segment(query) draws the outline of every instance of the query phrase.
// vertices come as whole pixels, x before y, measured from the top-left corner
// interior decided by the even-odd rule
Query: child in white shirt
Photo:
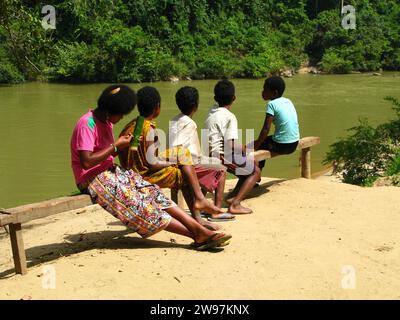
[[[201,150],[197,132],[197,126],[192,117],[198,108],[199,100],[198,89],[186,86],[178,90],[176,94],[176,102],[181,112],[170,121],[169,140],[170,147],[182,147],[190,151],[194,166],[195,171],[201,187],[205,192],[215,192],[215,205],[221,209],[223,199],[226,175],[226,168],[220,164],[220,160],[203,156]],[[228,213],[213,214],[208,217],[208,221],[222,221],[233,220],[234,216]]]
[[[239,179],[237,184],[226,200],[229,205],[229,212],[233,214],[246,214],[253,213],[251,209],[242,206],[241,202],[253,188],[260,178],[261,174],[260,170],[255,160],[245,155],[245,148],[237,143],[238,137],[238,126],[236,117],[230,110],[235,98],[235,88],[232,82],[225,80],[221,80],[215,86],[214,91],[216,104],[210,109],[205,122],[205,129],[209,130],[210,155],[214,157],[219,157],[227,168],[229,172],[235,174]]]

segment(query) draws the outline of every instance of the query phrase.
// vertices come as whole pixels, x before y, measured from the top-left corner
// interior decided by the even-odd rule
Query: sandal
[[[220,246],[223,243],[227,241],[233,237],[230,234],[216,233],[211,236],[205,241],[201,243],[195,243],[194,245],[194,249],[198,251],[203,251]],[[214,239],[215,237],[221,235],[221,236],[216,239]]]

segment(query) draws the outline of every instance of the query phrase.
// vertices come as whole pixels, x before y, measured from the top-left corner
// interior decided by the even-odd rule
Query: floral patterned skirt
[[[114,166],[98,175],[88,183],[88,190],[93,202],[98,204],[128,227],[136,232],[144,238],[151,236],[167,227],[171,220],[170,215],[163,210],[169,208],[176,206],[174,202],[166,197],[161,191],[159,187],[146,181],[137,173],[132,170],[126,170],[118,166]]]

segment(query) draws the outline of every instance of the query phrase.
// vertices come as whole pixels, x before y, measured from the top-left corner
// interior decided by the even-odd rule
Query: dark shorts
[[[257,165],[255,161],[254,160],[248,161],[250,159],[243,155],[242,161],[240,161],[241,163],[236,162],[238,161],[231,161],[234,159],[233,155],[231,160],[230,158],[230,161],[225,159],[224,156],[221,156],[220,159],[221,160],[223,165],[226,167],[228,172],[240,178],[254,174]]]
[[[274,141],[272,137],[273,136],[268,136],[266,140],[263,142],[259,148],[259,150],[267,150],[274,153],[282,155],[289,154],[293,153],[296,149],[298,145],[298,140],[297,142],[289,143],[279,143]],[[260,161],[259,164],[260,169],[262,169],[265,165],[265,159],[264,161]]]

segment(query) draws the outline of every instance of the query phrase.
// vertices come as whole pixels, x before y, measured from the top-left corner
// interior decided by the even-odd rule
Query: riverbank
[[[222,224],[225,230],[233,235],[232,243],[219,253],[203,253],[187,249],[190,241],[164,231],[147,240],[142,240],[134,234],[130,234],[109,214],[94,206],[91,210],[65,213],[36,221],[24,226],[24,237],[30,268],[27,276],[14,275],[9,240],[4,230],[0,230],[0,299],[262,299],[400,299],[400,281],[398,277],[400,259],[400,246],[398,203],[400,189],[395,187],[365,188],[345,184],[314,180],[297,179],[289,180],[263,178],[261,186],[253,191],[253,197],[244,202],[255,211],[252,215],[237,217],[236,221]],[[56,273],[55,289],[43,289],[42,284],[45,279],[43,266],[53,266]],[[232,188],[234,181],[229,180],[227,184]]]

